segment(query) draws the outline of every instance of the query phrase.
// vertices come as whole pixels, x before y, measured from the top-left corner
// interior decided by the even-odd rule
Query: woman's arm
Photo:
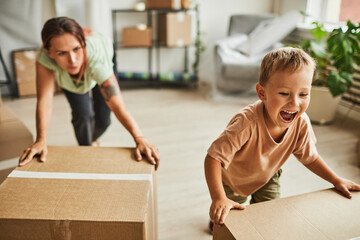
[[[146,139],[143,135],[139,127],[136,122],[131,115],[127,110],[123,99],[120,90],[116,77],[115,78],[114,73],[111,77],[101,84],[100,89],[103,96],[107,104],[116,117],[132,136],[136,144],[136,156],[137,160],[142,160],[141,154],[145,154],[147,158],[153,165],[154,163],[157,170],[159,163],[159,155],[158,148],[148,143]]]
[[[46,135],[47,130],[50,122],[52,110],[53,93],[55,88],[54,77],[54,73],[40,64],[36,62],[36,83],[37,95],[36,118],[36,128],[37,134],[36,139],[34,144],[27,148],[21,156],[19,160],[19,166],[23,166],[30,162],[35,155],[40,154],[40,160],[44,162],[46,159],[47,152]]]

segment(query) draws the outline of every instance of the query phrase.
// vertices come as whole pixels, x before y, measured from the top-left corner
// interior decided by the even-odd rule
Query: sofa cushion
[[[301,18],[301,14],[296,11],[291,11],[284,15],[276,18],[272,20],[267,20],[260,23],[249,35],[248,39],[242,43],[235,48],[242,53],[249,56],[256,55],[265,51],[276,43],[280,41],[295,29],[297,24]]]

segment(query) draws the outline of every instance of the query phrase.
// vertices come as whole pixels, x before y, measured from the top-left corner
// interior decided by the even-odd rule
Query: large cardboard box
[[[27,147],[33,143],[33,137],[31,133],[28,129],[16,116],[7,106],[4,105],[0,107],[0,183],[4,181],[8,174],[18,165],[18,161],[19,157]]]
[[[122,43],[123,47],[147,47],[151,46],[151,30],[150,28],[140,29],[136,27],[126,27],[128,28],[123,28],[122,33]]]
[[[36,95],[36,61],[37,53],[38,49],[26,49],[24,50],[17,50],[13,52],[13,56],[15,72],[18,91],[19,97],[26,96],[32,96]]]
[[[181,7],[181,0],[146,0],[146,8],[150,9],[157,8],[174,9],[180,9]]]
[[[25,166],[16,168],[0,186],[0,239],[38,240],[77,239],[95,240],[132,239],[157,239],[157,204],[156,173],[153,165],[145,161],[135,161],[133,148],[98,147],[76,146],[71,147],[49,146],[47,160],[44,164],[35,159]]]
[[[282,240],[300,240],[309,239],[324,240],[351,239],[356,237],[360,237],[360,192],[352,192],[353,198],[348,199],[333,189],[329,189],[311,193],[299,195],[251,205],[244,210],[231,210],[225,221],[225,224],[221,226],[214,226],[214,234],[213,239],[217,239],[226,240],[230,239],[263,240],[273,239]]]
[[[175,47],[187,46],[192,44],[192,33],[191,29],[192,21],[192,15],[185,13],[181,12],[179,13],[169,13],[159,14],[159,29],[160,27],[159,38],[160,44]]]

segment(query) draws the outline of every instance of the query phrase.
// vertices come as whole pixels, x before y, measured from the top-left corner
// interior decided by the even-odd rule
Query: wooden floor
[[[208,211],[211,202],[204,177],[203,162],[207,149],[212,141],[219,135],[233,115],[247,104],[253,102],[255,96],[224,98],[219,96],[212,98],[206,89],[201,88],[196,90],[156,89],[124,90],[123,94],[127,107],[137,121],[148,140],[160,147],[161,163],[158,172],[159,235],[160,239],[211,239],[207,226],[209,220]],[[344,118],[340,115],[334,124],[326,126],[313,126],[318,139],[318,150],[331,167],[340,175],[360,183],[360,176],[359,159],[356,154],[356,147],[359,135],[360,121],[350,117]],[[282,184],[282,197],[289,196],[331,187],[331,185],[313,174],[291,157],[283,167]],[[64,95],[55,95],[52,121],[48,131],[48,145],[77,145],[70,120],[70,110]],[[25,98],[13,100],[4,99],[4,104],[10,107],[23,121],[35,137],[35,98]],[[101,146],[135,146],[130,136],[112,115],[112,124],[100,140]]]

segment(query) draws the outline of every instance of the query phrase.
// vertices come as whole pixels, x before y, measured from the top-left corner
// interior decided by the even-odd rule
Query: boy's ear
[[[256,91],[258,96],[261,101],[264,101],[266,99],[265,95],[265,91],[263,86],[259,83],[257,83],[256,86]]]

